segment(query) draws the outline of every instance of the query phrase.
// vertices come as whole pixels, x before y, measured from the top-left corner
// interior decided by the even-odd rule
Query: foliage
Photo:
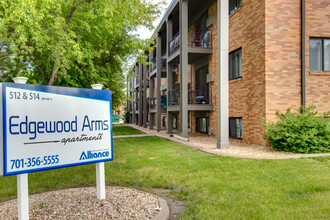
[[[114,138],[114,161],[105,163],[106,181],[106,186],[120,186],[137,188],[144,191],[160,193],[165,197],[183,201],[185,206],[184,212],[180,215],[180,219],[326,219],[330,219],[329,204],[330,204],[329,185],[330,159],[319,161],[309,158],[278,160],[263,160],[241,159],[207,154],[186,146],[157,137],[141,137],[137,138]],[[34,173],[29,173],[29,193],[33,193],[80,186],[95,186],[95,164],[87,165]],[[0,202],[16,198],[16,175],[7,177],[0,177]]]
[[[283,151],[298,153],[319,153],[330,152],[330,118],[326,117],[330,113],[325,113],[323,118],[316,115],[319,113],[316,111],[316,107],[312,105],[312,106],[305,108],[301,107],[296,114],[292,112],[289,108],[286,113],[276,113],[280,120],[275,123],[268,123],[264,120],[262,124],[266,128],[266,132],[263,136],[264,139],[269,140],[272,147],[278,150]]]
[[[128,108],[124,113],[124,119],[125,123],[130,123],[129,117],[130,119],[129,115],[130,117],[130,111]]]
[[[152,28],[152,22],[159,13],[159,5],[145,0],[51,0],[47,1],[41,0],[0,0],[0,40],[8,45],[9,50],[2,50],[0,56],[11,57],[9,61],[13,66],[7,69],[2,77],[2,81],[9,81],[13,76],[23,75],[29,78],[29,83],[90,88],[90,84],[99,83],[105,84],[105,89],[113,90],[113,107],[120,106],[125,96],[123,90],[124,86],[123,66],[132,53],[136,56],[146,49],[150,44],[149,40],[141,40],[135,31],[140,27]]]

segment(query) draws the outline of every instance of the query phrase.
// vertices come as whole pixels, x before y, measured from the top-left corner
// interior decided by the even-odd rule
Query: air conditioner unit
[[[168,90],[167,89],[167,85],[161,85],[160,87],[160,91]]]
[[[214,80],[214,74],[210,73],[211,74],[207,74],[207,83],[215,81]]]
[[[215,131],[213,130],[215,130],[213,126],[209,126],[208,129],[208,133],[210,136],[214,136],[215,135]]]
[[[207,19],[206,23],[207,27],[210,27],[213,23],[213,16],[209,16]]]

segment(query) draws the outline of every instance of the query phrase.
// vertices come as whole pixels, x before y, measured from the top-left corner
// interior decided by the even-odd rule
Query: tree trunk
[[[54,84],[56,82],[57,78],[57,73],[59,69],[60,68],[54,68],[52,72],[52,75],[48,83],[49,86],[50,84],[50,86]]]

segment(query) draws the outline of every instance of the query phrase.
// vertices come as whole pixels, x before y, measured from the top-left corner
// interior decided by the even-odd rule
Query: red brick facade
[[[320,113],[321,112],[330,111],[330,72],[309,72],[309,41],[310,37],[315,37],[330,38],[330,0],[307,0],[306,3],[306,68],[306,105],[310,105],[312,104],[316,105]]]
[[[229,82],[229,117],[242,117],[243,121],[243,142],[247,143],[264,144],[265,143],[261,136],[263,129],[261,125],[259,124],[260,118],[265,116],[265,59],[265,1],[249,0],[242,1],[242,6],[229,16],[229,53],[240,48],[242,49],[242,78],[231,80]]]
[[[266,141],[261,138],[265,130],[260,124],[262,116],[269,121],[277,121],[276,111],[284,112],[289,108],[298,109],[302,103],[302,75],[301,70],[302,56],[301,35],[302,31],[301,0],[242,0],[242,6],[229,15],[229,53],[238,49],[242,50],[242,77],[229,81],[229,117],[243,117],[243,138],[241,142],[265,145]],[[306,76],[306,105],[315,104],[320,113],[330,110],[330,72],[313,72],[309,70],[309,40],[314,37],[323,38],[330,38],[330,0],[306,0],[306,57],[306,64],[305,68]],[[217,132],[217,113],[218,108],[217,97],[218,86],[217,65],[218,60],[217,47],[218,38],[217,27],[217,2],[208,9],[208,16],[213,19],[212,24],[209,28],[212,34],[213,53],[209,58],[209,73],[214,74],[214,81],[209,83],[209,89],[212,95],[213,111],[209,111],[209,126],[214,128],[215,136]],[[190,133],[196,133],[196,112],[190,112]],[[188,38],[190,41],[193,37],[195,26],[191,25],[188,30]],[[197,66],[193,64],[189,66],[188,74],[195,72]],[[188,80],[194,87],[194,74]],[[180,82],[179,67],[177,73],[178,84]],[[166,84],[166,80],[162,79],[162,84]],[[178,123],[181,115],[177,114]]]

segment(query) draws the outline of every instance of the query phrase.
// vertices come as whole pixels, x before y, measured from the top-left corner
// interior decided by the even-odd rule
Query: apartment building
[[[316,105],[320,113],[330,110],[330,0],[203,0],[173,0],[153,35],[157,38],[156,49],[148,55],[149,66],[137,63],[134,72],[136,78],[128,84],[130,100],[128,107],[131,111],[131,122],[151,129],[166,130],[168,134],[177,133],[185,138],[197,133],[218,137],[218,148],[228,148],[230,141],[266,145],[262,137],[264,130],[259,123],[263,117],[270,121],[277,121],[276,111],[284,112],[289,108],[298,108],[302,105]]]

